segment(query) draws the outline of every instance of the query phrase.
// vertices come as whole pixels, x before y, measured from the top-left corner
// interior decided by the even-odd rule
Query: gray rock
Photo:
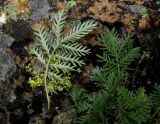
[[[3,50],[2,48],[0,51],[0,81],[4,81],[10,77],[14,74],[15,71],[16,73],[16,65],[13,59],[4,51]]]
[[[49,17],[49,13],[48,12],[50,8],[50,6],[47,0],[30,0],[29,3],[30,12],[31,12],[30,18],[34,21],[38,21],[42,18],[45,19],[43,18],[48,18]]]
[[[56,116],[55,117],[52,123],[53,124],[72,124],[74,121],[75,117],[76,113],[75,115],[75,110],[73,109],[69,110],[71,111],[66,112],[62,112],[60,113]]]
[[[11,85],[9,81],[10,80],[5,80],[7,81],[0,81],[0,109],[3,105],[3,107],[7,105],[9,102],[13,102],[16,98],[16,94],[15,96],[13,89],[12,90]]]
[[[140,14],[141,7],[142,8],[145,6],[141,5],[130,5],[126,7],[129,8],[132,12],[136,14]]]
[[[14,40],[15,39],[7,35],[1,35],[0,38],[0,48],[4,48],[9,47],[11,46]]]

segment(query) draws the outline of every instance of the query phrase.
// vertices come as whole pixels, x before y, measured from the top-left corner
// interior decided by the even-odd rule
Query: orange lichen
[[[92,12],[96,17],[96,18],[100,19],[104,21],[113,22],[117,21],[120,17],[118,12],[119,12],[121,11],[118,6],[117,7],[116,1],[111,2],[100,0],[98,3],[97,0],[94,4],[94,6],[90,7],[89,6],[88,12]]]
[[[149,23],[144,20],[140,20],[142,19],[138,16],[140,14],[132,12],[130,8],[130,5],[144,5],[144,0],[74,0],[77,2],[77,6],[73,8],[70,8],[70,11],[66,14],[68,14],[68,18],[72,20],[77,20],[77,19],[81,20],[83,18],[90,17],[94,19],[99,20],[103,22],[109,22],[107,23],[113,24],[117,22],[121,22],[129,31],[135,31],[140,28],[149,28],[151,24],[153,24],[160,27],[160,23],[158,14],[153,12],[153,14],[150,13],[152,12],[149,12],[149,17],[152,18],[150,24],[146,24]],[[54,4],[55,8],[57,9],[61,8],[65,8],[64,5],[65,3],[59,0],[55,0],[57,1]],[[150,11],[152,10],[148,10]]]
[[[61,2],[57,2],[56,5],[58,9],[62,9],[65,8],[65,4]]]
[[[31,25],[31,28],[34,29],[39,28],[37,27],[42,27],[43,29],[47,29],[49,26],[47,22],[43,21],[39,22],[38,22]]]
[[[29,9],[28,4],[29,0],[10,0],[11,3],[14,7],[17,12],[20,13],[25,14],[23,15],[28,16],[30,12],[29,13]]]
[[[144,30],[145,29],[149,29],[150,27],[150,19],[148,18],[142,18],[139,23],[139,28]]]

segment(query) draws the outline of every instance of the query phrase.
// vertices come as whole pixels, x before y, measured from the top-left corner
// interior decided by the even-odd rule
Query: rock
[[[30,118],[28,113],[27,110],[24,110],[20,108],[15,109],[12,113],[11,111],[10,120],[11,124],[23,124],[21,123],[25,124],[28,124],[29,122],[29,118]]]
[[[15,71],[16,73],[16,65],[14,61],[6,52],[1,49],[0,52],[0,81],[4,81],[10,77],[14,74]]]
[[[16,94],[15,96],[13,89],[11,87],[11,83],[8,79],[15,73],[17,69],[16,65],[14,61],[4,50],[6,47],[10,47],[12,44],[14,40],[12,37],[5,35],[1,35],[0,38],[0,108],[2,107],[6,107],[9,102],[13,102],[16,98]],[[6,123],[4,120],[4,114],[1,114],[1,110],[0,112],[0,124],[5,124],[3,123],[7,124]]]
[[[0,35],[0,48],[10,47],[12,44],[14,40],[15,39],[7,35]]]
[[[140,14],[141,9],[145,6],[142,5],[130,5],[126,7],[129,8],[133,13]]]
[[[6,124],[6,115],[2,112],[0,110],[0,124]]]
[[[45,19],[43,18],[48,18],[49,17],[49,13],[48,12],[50,8],[50,6],[47,0],[30,0],[29,2],[30,14],[31,12],[30,18],[34,21],[38,21],[42,18]]]
[[[62,112],[60,113],[55,117],[53,122],[51,123],[54,124],[72,124],[75,118],[75,110],[73,109],[69,110],[71,111],[66,112]]]
[[[36,116],[32,116],[30,119],[29,124],[44,124],[45,122],[45,121],[42,117]]]
[[[0,81],[0,108],[2,104],[2,106],[6,106],[9,102],[13,102],[16,98],[16,95],[15,95],[13,90],[10,85],[11,85],[9,81],[7,80],[8,81],[3,82],[5,81]]]
[[[30,38],[31,36],[31,29],[29,21],[21,20],[16,21],[18,22],[13,21],[10,23],[11,27],[10,25],[11,29],[11,35],[17,40],[15,41],[20,41],[25,39],[26,38]]]

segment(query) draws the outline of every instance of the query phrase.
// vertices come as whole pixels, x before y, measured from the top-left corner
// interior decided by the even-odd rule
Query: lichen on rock
[[[16,65],[14,61],[6,52],[1,49],[0,52],[0,80],[3,81],[4,81],[14,74],[15,71],[16,73]]]

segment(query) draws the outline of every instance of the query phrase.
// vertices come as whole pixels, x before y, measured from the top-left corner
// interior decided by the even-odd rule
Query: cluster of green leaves
[[[12,4],[9,4],[4,7],[4,11],[8,14],[9,17],[16,21],[18,20],[18,16],[17,18],[18,14],[16,10],[15,10]]]
[[[152,120],[152,124],[154,121],[155,124],[159,124],[160,122],[160,85],[158,85],[156,84],[154,88],[156,89],[154,90],[153,94],[151,94],[152,108],[154,112],[152,114],[150,118],[152,118],[149,120]]]
[[[143,19],[144,18],[147,16],[148,16],[149,12],[148,8],[143,6],[140,8],[140,13]]]
[[[84,56],[89,53],[89,49],[85,46],[77,42],[79,40],[82,38],[94,29],[95,29],[97,24],[94,20],[89,20],[79,24],[71,29],[71,30],[67,32],[67,34],[62,35],[66,17],[65,14],[65,10],[60,10],[56,16],[55,14],[55,21],[52,30],[55,36],[54,41],[51,40],[48,35],[47,31],[45,30],[41,27],[36,28],[34,31],[36,38],[37,45],[32,48],[30,52],[30,54],[34,55],[40,64],[41,66],[41,71],[38,71],[34,70],[34,76],[29,79],[29,83],[34,87],[43,85],[45,87],[46,95],[48,103],[48,107],[49,109],[50,105],[49,93],[55,93],[64,89],[70,87],[71,83],[70,82],[70,72],[73,71],[79,71],[78,67],[82,66],[84,63],[81,57]],[[39,75],[41,77],[36,77]]]
[[[71,8],[77,5],[77,2],[74,0],[69,0],[68,2],[67,0],[66,6],[70,8]]]
[[[91,93],[87,93],[87,91],[77,86],[72,89],[69,93],[74,103],[75,107],[77,111],[77,123],[84,124],[105,124],[109,123],[128,124],[140,124],[147,121],[149,115],[150,109],[150,101],[146,95],[144,88],[139,88],[134,92],[127,89],[124,85],[125,80],[127,77],[127,73],[128,67],[134,59],[139,53],[139,48],[132,48],[132,34],[128,33],[122,38],[119,37],[115,29],[110,30],[106,28],[102,34],[99,39],[102,43],[101,47],[103,51],[103,55],[98,55],[100,62],[104,63],[104,67],[98,67],[93,70],[91,78],[96,84],[100,88],[97,92]]]

